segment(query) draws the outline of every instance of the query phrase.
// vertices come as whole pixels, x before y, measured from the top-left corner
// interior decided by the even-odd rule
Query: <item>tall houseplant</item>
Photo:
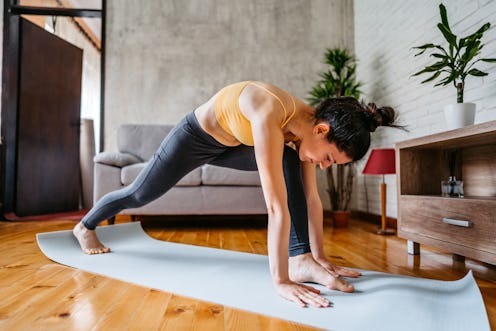
[[[357,100],[360,96],[361,91],[359,90],[361,83],[357,82],[355,77],[356,65],[356,60],[344,49],[335,48],[326,50],[325,57],[325,63],[330,66],[328,70],[320,74],[321,80],[319,80],[309,93],[310,97],[307,100],[312,107],[318,105],[321,101],[328,98],[344,96],[354,96]],[[326,173],[328,185],[328,192],[332,207],[334,224],[336,226],[346,226],[349,216],[349,204],[351,197],[353,184],[354,168],[353,163],[343,165],[341,164],[327,168]],[[339,216],[344,217],[344,220],[338,221]]]
[[[413,76],[415,76],[427,73],[433,73],[430,77],[420,83],[424,83],[432,81],[443,75],[442,80],[438,82],[435,86],[446,85],[453,83],[457,91],[457,104],[453,105],[447,105],[445,108],[445,113],[448,129],[453,129],[467,125],[473,124],[475,115],[475,104],[471,103],[464,103],[464,95],[465,81],[468,76],[475,76],[480,77],[489,75],[473,66],[480,61],[487,62],[496,62],[494,58],[477,58],[484,46],[481,41],[483,35],[490,27],[490,23],[486,23],[479,28],[475,33],[459,39],[452,31],[449,25],[446,8],[442,3],[439,7],[441,22],[436,25],[448,43],[448,49],[440,45],[429,43],[414,48],[420,50],[415,56],[421,55],[428,50],[432,50],[430,56],[436,58],[436,62],[415,73]]]

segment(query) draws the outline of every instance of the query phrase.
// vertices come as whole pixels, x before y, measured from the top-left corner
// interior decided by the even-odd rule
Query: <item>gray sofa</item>
[[[194,170],[177,183],[171,190],[158,199],[142,207],[124,210],[120,214],[135,215],[232,215],[263,214],[267,213],[259,178],[258,171],[242,171],[209,165],[205,165]],[[117,133],[117,152],[105,152],[97,154],[94,159],[94,192],[93,197],[95,202],[107,193],[125,187],[131,183],[152,156],[172,127],[168,125],[121,125]]]

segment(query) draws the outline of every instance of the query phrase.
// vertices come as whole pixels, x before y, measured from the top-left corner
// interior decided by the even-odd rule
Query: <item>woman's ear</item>
[[[314,126],[313,133],[316,135],[320,135],[327,136],[330,131],[330,127],[329,124],[322,122],[320,123],[319,123]]]

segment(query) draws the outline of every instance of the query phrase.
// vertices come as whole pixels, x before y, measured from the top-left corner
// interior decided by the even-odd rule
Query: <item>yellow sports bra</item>
[[[251,123],[242,113],[239,106],[239,97],[244,88],[249,84],[255,85],[263,89],[279,101],[285,113],[284,119],[280,126],[283,128],[295,114],[296,110],[295,102],[292,96],[291,97],[293,104],[293,112],[289,115],[280,98],[263,86],[251,81],[244,81],[227,86],[220,90],[215,100],[214,109],[216,118],[219,124],[224,130],[235,138],[244,145],[253,146],[254,142],[252,132]]]

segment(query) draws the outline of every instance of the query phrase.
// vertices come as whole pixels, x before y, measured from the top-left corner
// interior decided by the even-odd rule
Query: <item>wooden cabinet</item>
[[[401,142],[396,145],[397,180],[398,200],[398,235],[408,240],[408,249],[411,254],[418,254],[420,242],[458,254],[496,265],[496,121],[489,122]],[[448,180],[450,173],[448,158],[452,152],[456,152],[456,158],[454,174],[458,180],[464,180],[464,198],[446,197],[441,196],[441,181]]]

